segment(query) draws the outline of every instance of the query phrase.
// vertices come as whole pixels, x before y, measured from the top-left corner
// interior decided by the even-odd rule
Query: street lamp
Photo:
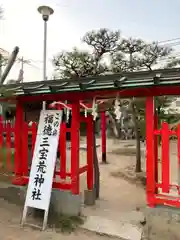
[[[44,44],[43,57],[43,80],[45,81],[47,79],[46,70],[47,54],[47,21],[49,20],[49,16],[53,14],[54,12],[54,10],[48,6],[40,6],[39,8],[38,6],[38,11],[42,16],[42,18],[44,22],[44,39],[43,46]],[[43,109],[45,109],[45,102],[43,102]]]

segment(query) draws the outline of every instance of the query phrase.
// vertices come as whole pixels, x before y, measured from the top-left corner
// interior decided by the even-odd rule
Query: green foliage
[[[96,31],[94,30],[87,33],[85,35],[83,38],[83,41],[88,45],[93,48],[94,55],[95,55],[99,58],[103,56],[103,54],[109,53],[113,53],[117,51],[121,40],[120,35],[120,31],[110,31],[109,29],[103,28]]]
[[[0,96],[5,97],[9,97],[13,96],[14,92],[13,89],[8,91],[7,91],[5,87],[0,87]]]
[[[49,226],[56,229],[56,231],[59,231],[63,233],[70,233],[74,231],[81,225],[84,223],[84,218],[80,216],[69,216],[69,215],[53,213],[53,214],[54,215],[50,216],[48,224]]]
[[[7,63],[7,58],[5,58],[1,53],[0,56],[0,67],[5,66]],[[4,11],[3,7],[2,6],[1,4],[0,7],[0,20],[3,19]]]
[[[116,73],[124,71],[133,71],[138,70],[142,67],[141,66],[140,56],[137,54],[141,52],[145,46],[144,40],[138,39],[128,38],[130,39],[122,39],[121,43],[118,46],[118,51],[114,52],[114,53],[112,56],[111,68],[113,72],[117,72]]]
[[[61,76],[69,78],[76,78],[90,76],[94,76],[106,73],[117,73],[141,70],[147,70],[151,71],[156,68],[158,64],[164,57],[169,58],[168,62],[169,66],[174,66],[178,64],[178,61],[172,57],[172,49],[162,46],[155,42],[148,43],[142,39],[130,38],[122,38],[120,35],[120,31],[114,31],[104,28],[94,31],[87,32],[83,38],[82,37],[83,42],[87,44],[89,51],[81,51],[75,48],[70,52],[62,52],[53,58],[53,62],[56,71],[58,71]],[[145,129],[145,103],[144,99],[134,99],[129,101],[128,113],[130,111],[131,118],[133,119],[135,136],[136,136],[136,145],[137,149],[136,154],[136,173],[141,171],[140,135],[144,135]],[[169,107],[172,101],[172,98],[164,98],[156,98],[156,107],[159,113],[163,112],[165,107]],[[117,123],[114,119],[111,119],[113,127],[118,133]],[[166,62],[163,66],[167,66]]]
[[[136,38],[122,38],[119,31],[113,31],[103,28],[98,30],[94,30],[86,33],[82,40],[88,47],[90,51],[82,51],[75,48],[71,51],[64,51],[58,54],[54,57],[53,62],[55,69],[61,76],[69,78],[75,78],[100,75],[108,72],[119,73],[123,71],[149,70],[152,71],[163,58],[166,57],[168,62],[163,65],[168,67],[175,66],[180,62],[174,57],[172,57],[173,50],[167,47],[161,46],[156,42],[148,43],[142,39]],[[163,96],[156,98],[156,107],[159,112],[159,115],[163,117],[164,109],[168,108],[174,100],[176,98]],[[141,119],[145,119],[145,99],[134,99],[135,114],[139,115]]]
[[[87,46],[89,49],[89,51],[82,51],[76,48],[71,51],[64,51],[54,56],[53,61],[53,65],[55,66],[55,70],[58,71],[61,76],[71,78],[71,77],[76,78],[80,77],[93,76],[109,72],[116,72],[141,70],[142,69],[153,70],[161,60],[162,58],[167,57],[171,55],[167,61],[164,65],[169,67],[177,65],[179,63],[177,59],[172,57],[173,50],[170,48],[162,46],[155,42],[147,43],[143,39],[127,38],[122,38],[119,31],[112,31],[103,27],[102,29],[90,31],[91,32],[86,33],[82,40]]]
[[[0,149],[1,162],[2,166],[1,167],[5,170],[7,170],[7,153],[10,152],[10,154],[11,158],[10,158],[12,166],[12,171],[14,168],[14,157],[15,153],[14,153],[13,149],[9,148],[6,148],[4,147]],[[6,137],[5,135],[4,137]]]
[[[1,4],[0,9],[0,19],[2,19],[3,18],[4,10]]]
[[[155,66],[158,62],[159,61],[164,57],[169,56],[169,55],[172,51],[172,49],[167,47],[161,46],[158,43],[154,42],[153,43],[147,44],[146,43],[143,49],[142,48],[142,53],[143,55],[140,61],[141,66],[146,68],[150,70],[152,70],[153,66]]]
[[[151,71],[163,57],[169,56],[169,55],[172,51],[172,49],[165,47],[159,46],[158,43],[153,42],[151,43],[147,43],[141,39],[134,39],[130,38],[128,39],[123,39],[120,45],[119,46],[119,51],[115,52],[115,54],[113,55],[111,64],[113,71],[117,72],[126,71],[133,71],[142,70],[146,69]]]
[[[170,124],[175,122],[179,119],[179,115],[176,114],[176,109],[172,109],[170,108],[172,101],[173,103],[176,99],[176,97],[172,96],[161,96],[155,98],[155,109],[156,109],[158,113],[159,127],[160,127],[162,122],[164,121]],[[141,135],[144,139],[146,130],[145,121],[145,98],[138,98],[134,100],[135,102],[136,109],[139,117],[139,130],[140,128]]]
[[[0,67],[3,67],[7,65],[8,59],[6,58],[1,54],[0,55]]]
[[[172,68],[180,65],[180,59],[179,59],[175,57],[171,57],[170,56],[169,61],[166,65],[165,67],[168,68]]]
[[[80,51],[76,48],[74,48],[73,51],[69,52],[63,52],[53,58],[53,63],[56,67],[56,68],[60,73],[62,77],[72,78],[76,78],[83,77],[99,75],[104,72],[105,72],[106,68],[105,64],[99,63],[96,59],[94,55],[92,55],[85,51]]]

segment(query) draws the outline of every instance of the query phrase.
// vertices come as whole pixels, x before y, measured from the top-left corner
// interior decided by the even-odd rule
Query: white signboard
[[[24,209],[28,207],[36,208],[44,210],[47,212],[49,208],[54,172],[56,161],[58,144],[59,140],[60,130],[60,126],[62,119],[62,111],[54,110],[42,110],[40,116],[36,140],[32,162],[27,192],[25,204]],[[25,219],[27,211],[24,210],[22,224]]]

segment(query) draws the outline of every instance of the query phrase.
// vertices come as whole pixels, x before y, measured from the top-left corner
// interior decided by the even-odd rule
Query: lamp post
[[[44,82],[47,78],[46,70],[47,70],[46,64],[47,62],[47,21],[49,20],[49,16],[53,14],[54,12],[54,10],[48,6],[40,6],[39,8],[38,6],[38,11],[42,16],[42,18],[44,22],[44,37],[43,44],[44,48],[43,53],[43,80]],[[44,101],[43,103],[43,108],[45,111],[45,107],[46,103]]]

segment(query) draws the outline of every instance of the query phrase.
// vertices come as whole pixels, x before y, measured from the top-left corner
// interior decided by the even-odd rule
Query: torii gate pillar
[[[146,100],[146,173],[147,178],[146,183],[147,181],[146,188],[146,193],[148,205],[153,208],[155,204],[155,198],[157,179],[158,178],[157,173],[158,169],[157,163],[158,165],[158,161],[157,150],[158,152],[157,146],[158,148],[157,136],[154,136],[154,131],[156,127],[157,129],[157,116],[155,112],[154,97],[147,97]]]

